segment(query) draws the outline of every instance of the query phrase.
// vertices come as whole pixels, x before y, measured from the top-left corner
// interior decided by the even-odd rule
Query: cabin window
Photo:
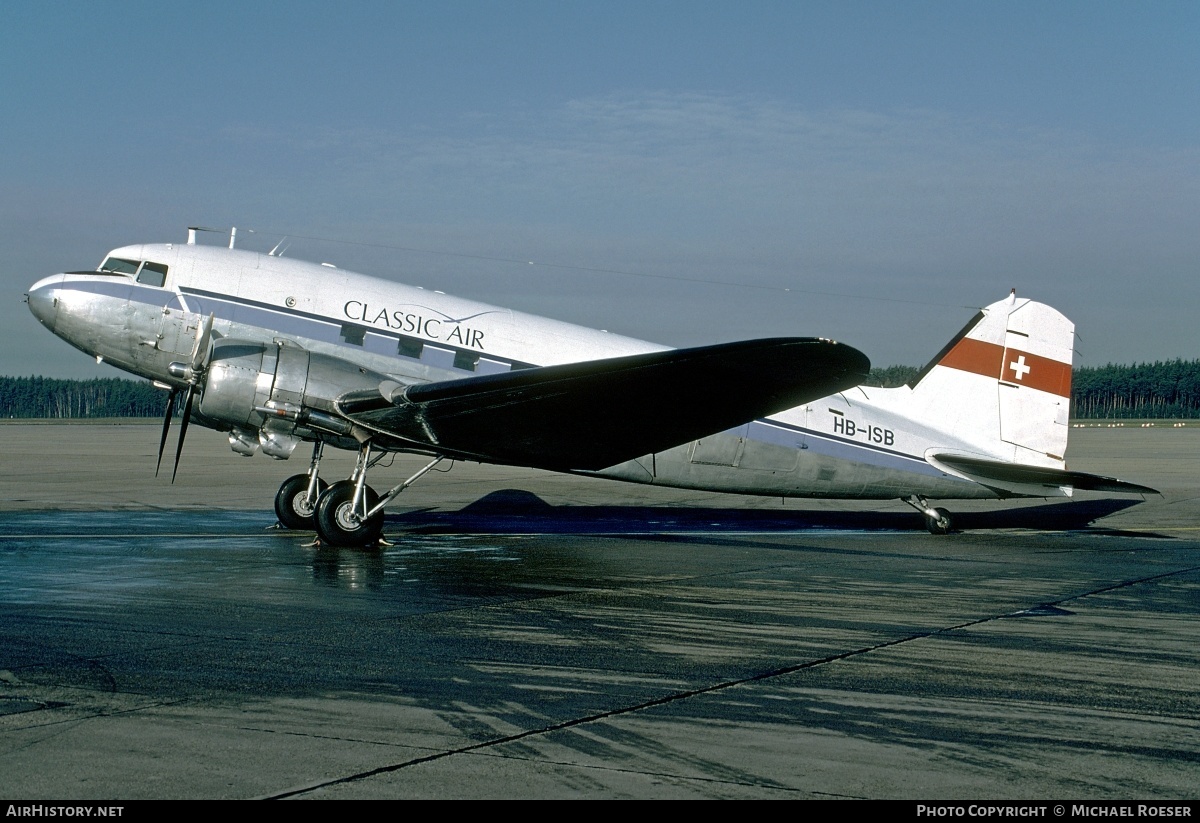
[[[166,265],[149,262],[143,264],[136,278],[139,283],[159,287],[164,286],[168,268]]]
[[[424,345],[423,341],[417,339],[405,337],[400,337],[397,348],[397,354],[401,356],[413,358],[420,358]]]
[[[341,336],[344,342],[351,345],[363,346],[364,344],[366,329],[360,326],[356,326],[352,324],[343,324],[341,327]]]
[[[511,363],[495,360],[485,357],[480,357],[475,369],[476,373],[481,374],[491,374],[507,372],[511,370]]]
[[[131,275],[136,273],[141,262],[132,260],[113,257],[109,257],[101,264],[100,271]]]
[[[475,371],[479,360],[479,355],[468,351],[460,351],[455,354],[454,361],[454,367],[458,369],[470,371]]]

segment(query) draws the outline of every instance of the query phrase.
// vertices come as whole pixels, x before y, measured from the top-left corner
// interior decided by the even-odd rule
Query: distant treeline
[[[1073,370],[1071,417],[1082,419],[1151,419],[1200,418],[1200,360],[1185,361],[1177,359],[1172,361],[1125,365],[1110,364],[1102,367],[1078,367]],[[920,370],[914,367],[894,366],[886,368],[872,368],[866,384],[887,387],[903,385],[917,376]]]
[[[1146,364],[1075,368],[1073,372],[1072,417],[1084,419],[1127,419],[1200,418],[1200,360],[1176,360]],[[165,409],[166,393],[148,382],[116,378],[73,380],[33,377],[0,377],[0,417],[53,419],[119,417],[159,417]],[[921,369],[907,365],[871,369],[866,385],[889,387],[899,386],[915,378]]]
[[[872,367],[863,385],[889,388],[901,386],[914,379],[920,372],[919,368],[906,366],[894,365],[886,368],[878,367]]]
[[[1077,368],[1073,371],[1072,417],[1093,419],[1114,418],[1200,418],[1200,360],[1175,360],[1129,366],[1113,365]]]
[[[116,378],[108,378],[81,380],[57,379],[36,376],[32,377],[0,377],[0,418],[31,418],[54,419],[118,417],[158,417],[164,413],[167,393],[155,387],[150,382]]]

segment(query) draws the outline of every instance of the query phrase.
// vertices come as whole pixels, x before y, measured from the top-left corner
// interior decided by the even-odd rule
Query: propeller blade
[[[183,446],[188,427],[193,401],[195,394],[195,385],[189,385],[186,392],[184,404],[180,435],[178,440],[171,483],[175,482]]]
[[[189,364],[193,373],[202,373],[208,359],[214,319],[214,314],[210,313],[197,332],[196,340],[194,345]]]
[[[156,478],[159,474],[160,468],[172,416],[173,416],[176,397],[178,393],[178,389],[172,388],[167,399],[158,453],[158,460],[156,466]]]

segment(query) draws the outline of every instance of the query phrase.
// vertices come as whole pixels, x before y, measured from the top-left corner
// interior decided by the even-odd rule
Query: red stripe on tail
[[[1063,397],[1070,397],[1072,371],[1070,365],[1062,362],[1021,351],[1017,349],[1008,348],[1004,350],[1003,363],[1003,371],[1000,379],[1011,384],[1033,388]]]
[[[993,378],[999,377],[1004,353],[1003,347],[992,343],[964,337],[939,361],[940,365]]]
[[[963,338],[939,361],[940,365],[996,379],[1018,386],[1026,386],[1063,397],[1069,397],[1071,384],[1071,366],[1056,360],[970,338]]]

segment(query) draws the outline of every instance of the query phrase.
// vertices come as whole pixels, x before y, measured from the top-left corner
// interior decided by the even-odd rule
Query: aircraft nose
[[[60,274],[40,280],[31,286],[26,296],[26,300],[33,315],[45,326],[50,330],[54,329],[57,314],[58,298],[57,294],[58,288],[62,281],[63,275]]]

